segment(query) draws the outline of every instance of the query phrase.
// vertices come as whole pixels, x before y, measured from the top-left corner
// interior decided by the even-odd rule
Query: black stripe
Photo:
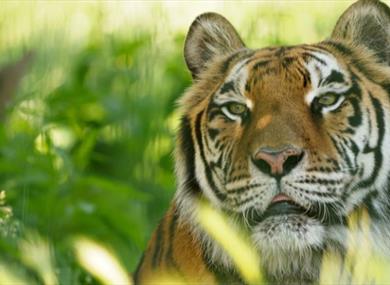
[[[233,54],[227,58],[228,59],[224,61],[222,65],[220,70],[223,75],[229,68],[232,61],[239,57],[240,53],[241,52],[237,52]]]
[[[350,69],[348,69],[348,71],[351,76],[351,80],[352,84],[351,88],[346,91],[346,96],[350,96],[354,95],[358,97],[360,100],[362,97],[362,90],[360,86],[363,85],[362,80],[357,74]]]
[[[339,42],[333,41],[325,41],[324,44],[336,49],[339,53],[345,56],[349,56],[353,55],[353,53],[351,49],[345,45]]]
[[[350,89],[346,92],[346,96],[352,97],[352,95],[354,95],[358,97],[360,100],[362,97],[362,91],[360,87],[361,82],[360,81],[357,76],[353,75],[352,78],[352,85]]]
[[[217,139],[214,143],[216,144],[214,145],[216,149],[220,151],[221,149],[222,151],[223,143],[224,143],[222,139],[222,138]]]
[[[355,134],[355,130],[349,127],[346,128],[340,131],[343,133],[353,135]]]
[[[371,134],[372,132],[372,127],[373,129],[372,122],[369,118],[368,123],[368,133]],[[366,107],[366,113],[368,114],[368,118],[372,117],[371,116],[371,111],[370,113],[369,108]],[[367,146],[368,148],[368,143]]]
[[[303,80],[303,87],[306,87],[308,83],[311,83],[311,79],[309,73],[306,69],[304,69],[300,66],[298,65],[296,68],[296,70],[301,76]]]
[[[235,92],[236,90],[235,86],[234,81],[231,81],[224,83],[221,88],[220,90],[220,94],[223,94],[228,92],[231,91]]]
[[[311,167],[313,168],[309,168],[305,171],[308,173],[309,172],[315,172],[328,173],[332,173],[336,171],[337,170],[339,169],[335,168],[337,169],[334,169],[330,167]]]
[[[358,98],[354,97],[350,97],[349,100],[351,104],[354,111],[354,113],[353,115],[348,117],[348,121],[350,126],[354,127],[358,127],[362,122],[362,112],[360,108],[360,103],[361,103]]]
[[[345,162],[347,166],[349,173],[354,173],[353,165],[349,156],[348,155],[347,150],[347,146],[341,141],[337,142],[336,139],[331,136],[332,137],[330,137],[338,152]],[[343,140],[343,138],[341,138],[337,136],[337,137],[339,140]]]
[[[252,194],[252,195],[248,197],[249,196],[245,196],[246,198],[242,200],[240,200],[236,198],[234,200],[235,203],[232,205],[237,208],[241,207],[241,206],[246,204],[251,201],[257,200],[257,199],[259,196],[259,194]]]
[[[390,83],[388,82],[386,83],[384,83],[382,87],[390,97]]]
[[[217,168],[222,169],[223,156],[224,155],[220,154],[216,162],[210,162],[210,167],[213,168]]]
[[[226,117],[223,112],[222,112],[220,107],[212,107],[208,113],[208,121],[210,122],[214,120],[216,118],[214,117],[221,116]]]
[[[242,285],[246,284],[241,278],[237,272],[237,270],[233,269],[228,270],[224,266],[216,264],[216,263],[212,261],[210,257],[207,254],[208,249],[206,248],[204,249],[203,250],[203,259],[205,263],[207,268],[214,276],[217,282],[217,284],[224,285],[228,284],[233,285]]]
[[[162,219],[158,226],[157,230],[156,231],[156,238],[155,245],[152,258],[152,267],[155,268],[160,264],[162,255],[163,245],[163,225],[164,219]]]
[[[345,83],[344,76],[341,72],[334,70],[332,70],[331,74],[325,79],[323,83],[324,85],[329,84],[335,82],[340,83]]]
[[[307,178],[294,181],[294,183],[307,184],[312,184],[314,183],[324,185],[340,185],[342,181],[342,179],[332,179],[316,178],[315,176],[313,180],[313,178],[309,179]]]
[[[204,112],[205,111],[201,111],[196,117],[195,126],[195,131],[197,143],[200,151],[200,155],[205,169],[205,175],[208,183],[211,189],[215,194],[221,201],[225,200],[226,196],[224,193],[220,192],[220,191],[216,186],[214,180],[212,176],[212,171],[208,165],[204,151],[201,128],[201,119]]]
[[[247,49],[243,50],[238,51],[227,58],[223,63],[220,70],[222,74],[225,74],[228,69],[229,69],[232,62],[236,60],[238,61],[251,57],[255,52],[255,51]]]
[[[380,82],[378,82],[372,78],[371,73],[371,72],[364,63],[360,60],[361,56],[355,53],[355,51],[349,47],[339,42],[333,41],[327,41],[322,43],[326,46],[324,46],[325,49],[327,45],[333,48],[342,55],[345,56],[349,56],[353,58],[352,63],[352,64],[358,68],[360,72],[361,72],[371,81],[379,85],[380,85]]]
[[[226,162],[223,166],[222,170],[226,175],[230,172],[228,171],[233,168],[232,157],[232,156],[234,149],[234,145],[232,144],[228,144],[227,146],[226,144],[225,150],[222,155],[223,155],[222,160]],[[231,163],[226,163],[229,162]]]
[[[284,56],[286,57],[282,58],[281,63],[283,67],[287,69],[287,67],[288,69],[290,65],[295,62],[297,58],[296,57],[288,56]]]
[[[251,91],[251,85],[249,79],[245,84],[245,91],[248,93],[252,92]]]
[[[390,216],[390,208],[382,209],[379,212],[377,209],[374,204],[376,202],[374,201],[378,199],[378,191],[374,191],[368,195],[364,200],[364,205],[366,208],[369,214],[371,219],[379,220],[388,219],[386,218]],[[383,209],[385,212],[384,214]]]
[[[261,60],[263,61],[256,62],[253,66],[252,70],[255,71],[261,68],[262,68],[267,65],[272,61],[270,60]]]
[[[241,194],[243,192],[254,188],[257,187],[265,185],[264,183],[255,183],[257,184],[248,185],[241,187],[229,190],[228,191],[229,194],[233,193],[236,194]]]
[[[214,140],[216,136],[220,133],[220,130],[218,129],[212,128],[208,128],[208,133],[211,140]]]
[[[356,166],[358,165],[357,161],[358,155],[360,151],[359,147],[358,146],[353,140],[349,140],[351,145],[350,148],[354,155],[354,165]],[[355,169],[350,169],[350,173],[353,175],[356,175],[359,170],[357,166]]]
[[[334,145],[336,149],[338,154],[342,157],[344,158],[343,153],[344,151],[335,138],[331,135],[329,135],[330,139],[332,140],[333,144]]]
[[[356,171],[357,159],[357,155],[359,150],[356,144],[350,139],[344,138],[346,137],[341,137],[343,144],[344,150],[348,158],[349,164],[349,172],[351,175],[355,174],[357,170]],[[351,151],[353,155],[351,158],[349,157],[348,156],[346,149],[347,151],[347,149]],[[353,159],[353,162],[350,160]]]
[[[180,269],[176,262],[173,255],[174,241],[177,225],[179,216],[176,210],[175,210],[171,219],[171,222],[169,226],[169,230],[168,237],[169,235],[167,250],[165,257],[166,262],[169,266],[170,268],[174,268],[176,272]]]
[[[348,157],[348,152],[347,150],[348,148],[346,144],[342,142],[340,142],[339,145],[342,149],[341,155],[346,163],[350,173],[353,169],[353,165],[351,160],[349,156]]]
[[[375,181],[382,166],[383,161],[383,157],[381,148],[383,143],[385,128],[384,116],[384,112],[380,101],[376,98],[369,94],[372,103],[374,107],[376,118],[378,134],[378,141],[376,147],[373,149],[374,153],[374,158],[375,162],[374,165],[374,169],[370,177],[358,183],[356,187],[360,188],[364,188],[372,185]]]
[[[305,189],[302,187],[298,187],[290,183],[286,182],[286,186],[287,185],[291,187],[300,192],[305,193],[310,195],[314,194],[317,196],[325,197],[328,198],[332,198],[336,199],[340,196],[331,192],[327,192],[329,193],[316,191]],[[313,183],[306,183],[309,184],[312,186],[314,184],[315,186],[315,182]],[[328,191],[331,189],[336,189],[334,188],[330,188],[329,186]],[[328,203],[330,202],[325,202]],[[334,203],[336,203],[335,201]],[[295,181],[294,182],[295,184]]]
[[[306,45],[302,46],[302,49],[306,51],[314,52],[319,53],[326,55],[327,51],[328,52],[321,44],[319,45]]]
[[[280,47],[276,50],[275,55],[277,57],[283,57],[281,56],[285,55],[285,53],[293,48],[292,46],[283,46],[281,47]]]
[[[323,65],[327,65],[326,62],[314,55],[310,53],[306,52],[305,52],[303,53],[302,54],[302,55],[306,63],[307,63],[307,58],[314,59]]]
[[[192,138],[190,122],[189,118],[183,116],[181,122],[181,124],[178,136],[179,146],[184,157],[185,163],[185,169],[184,186],[187,191],[198,193],[200,192],[200,187],[195,178],[195,156],[194,143]]]
[[[277,75],[278,71],[279,71],[278,69],[274,67],[270,67],[270,68],[265,69],[263,73],[262,73],[264,76],[269,75]]]

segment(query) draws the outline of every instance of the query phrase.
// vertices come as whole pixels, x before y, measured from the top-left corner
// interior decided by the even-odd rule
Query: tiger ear
[[[243,42],[235,29],[226,18],[216,13],[204,13],[197,17],[191,25],[185,41],[184,51],[184,55],[187,66],[191,72],[193,78],[197,78],[200,72],[204,70],[210,60],[218,56],[222,56],[245,47]]]
[[[377,0],[360,0],[349,7],[342,15],[339,19],[333,31],[332,36],[333,39],[345,39],[364,46],[370,49],[384,62],[390,65],[390,8],[385,4]]]

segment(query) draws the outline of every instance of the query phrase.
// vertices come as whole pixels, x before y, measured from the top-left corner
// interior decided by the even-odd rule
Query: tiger
[[[346,250],[347,217],[359,209],[365,209],[370,219],[370,236],[376,250],[385,256],[390,257],[390,184],[390,9],[385,3],[375,0],[359,0],[347,8],[337,21],[330,37],[318,43],[289,46],[274,46],[256,49],[248,48],[230,22],[219,14],[210,12],[199,15],[190,26],[184,45],[184,58],[193,80],[192,84],[179,100],[180,120],[174,153],[177,191],[167,212],[153,234],[133,277],[136,285],[153,283],[153,276],[174,273],[191,284],[245,284],[226,251],[203,229],[196,218],[196,202],[202,199],[247,229],[253,250],[261,257],[261,269],[270,284],[315,284],[319,280],[321,264],[325,251],[331,249],[343,255]]]

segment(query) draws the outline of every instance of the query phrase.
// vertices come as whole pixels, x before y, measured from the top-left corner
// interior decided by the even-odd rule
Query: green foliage
[[[0,163],[1,175],[0,188],[7,191],[7,204],[12,206],[14,220],[20,223],[18,235],[24,236],[27,229],[33,229],[54,244],[54,254],[60,266],[60,280],[73,280],[80,270],[75,268],[69,250],[68,239],[77,233],[90,236],[111,246],[129,270],[133,270],[153,228],[167,207],[175,189],[171,154],[173,149],[174,131],[171,121],[174,114],[174,102],[189,83],[189,73],[185,71],[181,54],[182,36],[177,36],[168,48],[155,49],[150,33],[142,32],[132,38],[114,34],[101,41],[91,38],[83,45],[70,51],[53,49],[40,49],[40,45],[33,45],[35,60],[5,121],[0,130]],[[11,242],[15,235],[1,245],[3,258],[18,261],[17,241]],[[67,45],[63,40],[55,44]]]

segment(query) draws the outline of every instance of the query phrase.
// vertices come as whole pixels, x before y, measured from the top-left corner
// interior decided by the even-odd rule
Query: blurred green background
[[[28,51],[33,51],[33,59],[23,78],[15,95],[7,106],[6,114],[0,127],[0,213],[0,262],[16,275],[38,284],[46,281],[39,271],[26,260],[21,242],[36,235],[48,245],[54,272],[60,284],[83,284],[97,282],[79,266],[72,251],[71,241],[76,236],[83,235],[103,244],[111,250],[127,271],[132,272],[154,228],[166,210],[175,190],[174,171],[172,153],[179,115],[175,110],[175,101],[192,82],[185,66],[182,53],[185,34],[193,19],[202,12],[214,11],[222,14],[233,23],[249,47],[257,48],[266,46],[317,42],[328,37],[340,14],[351,3],[342,1],[226,2],[154,2],[24,1],[3,1],[0,5],[0,66],[16,62]]]

